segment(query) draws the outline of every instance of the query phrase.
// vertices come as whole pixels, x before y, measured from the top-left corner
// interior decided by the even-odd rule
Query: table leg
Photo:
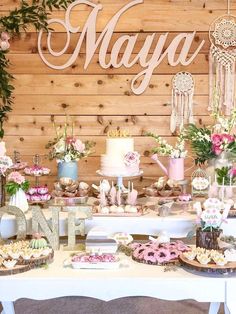
[[[224,313],[227,314],[231,314],[228,308],[226,303],[224,303]],[[233,314],[233,313],[232,312],[232,314]]]
[[[209,311],[208,314],[217,314],[219,310],[220,306],[221,303],[215,302],[211,302],[213,303],[210,303]]]
[[[10,301],[6,302],[2,302],[4,301],[0,302],[2,303],[3,310],[1,314],[15,314],[14,305],[14,303]]]

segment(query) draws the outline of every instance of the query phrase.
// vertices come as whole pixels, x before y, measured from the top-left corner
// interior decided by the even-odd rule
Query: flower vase
[[[78,181],[78,162],[76,161],[64,162],[66,161],[60,161],[58,164],[58,179],[66,177],[76,181],[77,179]]]
[[[196,231],[196,247],[199,247],[204,248],[209,250],[213,249],[214,250],[218,250],[219,248],[217,239],[219,238],[222,231],[221,229],[217,230],[207,231],[205,231],[200,228],[199,227]]]
[[[169,158],[168,170],[168,174],[169,178],[175,181],[179,181],[184,180],[184,158]]]
[[[19,208],[25,213],[29,208],[29,207],[27,199],[26,194],[20,187],[19,189],[15,194],[11,196],[9,201],[9,205],[18,207]]]

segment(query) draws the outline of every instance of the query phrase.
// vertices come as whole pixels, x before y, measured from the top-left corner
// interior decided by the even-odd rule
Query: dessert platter
[[[39,180],[40,176],[48,176],[50,173],[50,169],[46,167],[40,166],[40,155],[36,154],[33,159],[33,163],[34,163],[32,166],[28,166],[24,168],[24,172],[26,176],[30,176],[35,178],[35,182],[34,186],[30,188],[27,194],[27,196],[29,204],[44,204],[50,200],[51,196],[48,189],[46,185],[40,185]]]
[[[116,254],[118,246],[117,242],[114,239],[110,238],[108,232],[102,228],[96,227],[91,229],[88,234],[86,238],[85,247],[85,252],[78,252],[74,254],[68,259],[64,261],[64,266],[69,266],[75,269],[116,269],[120,267],[120,259]]]
[[[107,253],[95,254],[91,254],[80,252],[82,253],[77,253],[74,255],[68,260],[64,261],[64,266],[72,266],[73,269],[116,269],[120,267],[120,260],[115,254]]]
[[[69,206],[73,206],[79,204],[84,204],[87,202],[90,189],[90,188],[88,184],[84,182],[79,182],[72,179],[71,178],[63,177],[64,178],[60,178],[58,182],[54,183],[54,189],[52,192],[52,196],[53,200],[52,201],[53,205]]]
[[[133,184],[129,182],[128,188],[126,192],[122,192],[120,188],[114,185],[110,186],[109,182],[106,180],[104,185],[104,181],[100,183],[98,199],[94,202],[93,211],[93,216],[140,216],[148,212],[148,208],[145,206],[137,204],[138,191],[134,189]]]
[[[175,264],[178,263],[178,258],[183,252],[187,252],[191,249],[187,245],[180,241],[161,243],[158,241],[150,241],[146,243],[142,243],[134,242],[129,245],[129,246],[132,251],[132,259],[136,261],[136,262],[160,266],[171,264]]]
[[[177,200],[179,196],[181,193],[181,188],[178,183],[178,182],[168,179],[168,177],[164,176],[166,177],[161,177],[155,182],[149,186],[144,188],[143,191],[144,191],[144,195],[148,197],[170,198]]]
[[[47,186],[46,185],[44,186],[36,186],[29,188],[29,189],[26,194],[27,199],[29,203],[44,203],[50,200],[51,199],[51,195],[49,194],[49,190]]]
[[[39,267],[43,265],[47,264],[53,261],[54,252],[48,245],[46,240],[39,235],[37,233],[34,238],[30,241],[22,241],[12,242],[8,244],[4,244],[0,246],[0,276],[12,275],[28,271],[33,268]]]
[[[181,264],[188,269],[197,271],[202,272],[212,273],[227,274],[236,272],[236,249],[226,249],[225,251],[215,250],[208,250],[204,248],[196,247],[191,249],[191,250],[180,255],[179,258]]]

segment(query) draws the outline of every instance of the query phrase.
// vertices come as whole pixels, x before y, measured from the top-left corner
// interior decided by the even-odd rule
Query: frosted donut
[[[172,249],[168,252],[170,252],[170,259],[177,259],[180,254],[180,252],[176,249]]]
[[[142,244],[135,242],[133,243],[132,243],[128,246],[133,250],[134,250],[140,247]]]
[[[163,248],[159,249],[157,252],[156,250],[155,256],[157,261],[160,263],[168,262],[170,259],[170,252],[166,249]]]
[[[149,249],[145,251],[144,255],[144,259],[148,264],[148,262],[152,263],[156,263],[156,261],[157,261],[155,256],[156,252],[157,251]]]
[[[144,258],[144,250],[146,249],[142,248],[137,248],[133,253],[133,255],[135,258],[142,259]]]

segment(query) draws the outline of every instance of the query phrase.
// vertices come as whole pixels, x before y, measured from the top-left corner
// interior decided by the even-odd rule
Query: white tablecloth
[[[98,226],[102,226],[112,233],[121,231],[133,234],[156,235],[163,230],[167,231],[172,238],[179,238],[186,237],[187,233],[192,229],[196,218],[195,214],[187,213],[175,212],[175,214],[165,217],[159,217],[156,212],[152,211],[150,213],[139,217],[94,217],[90,220],[86,220],[85,227],[86,234],[92,227]],[[3,238],[7,238],[16,234],[16,224],[14,216],[4,215],[1,221],[0,227],[0,231]],[[236,236],[236,218],[228,219],[228,223],[222,225],[225,234]],[[60,212],[60,224],[59,228],[60,236],[64,236],[67,235],[67,220],[68,212]],[[31,227],[31,211],[26,214],[28,228],[28,232],[30,235]],[[49,210],[45,208],[44,213],[47,219],[49,221],[51,215]]]
[[[35,269],[28,272],[12,276],[0,277],[0,300],[5,304],[10,304],[5,302],[14,301],[20,298],[29,298],[39,300],[67,296],[84,296],[96,298],[107,301],[118,298],[130,296],[145,296],[154,297],[167,300],[174,300],[193,299],[202,302],[225,302],[225,284],[226,280],[224,276],[218,278],[202,276],[188,272],[181,268],[179,268],[175,271],[164,272],[164,267],[154,266],[136,263],[124,255],[121,255],[122,264],[120,269],[112,270],[76,270],[69,268],[63,268],[63,260],[70,256],[70,252],[55,251],[55,261],[50,265],[48,269]]]

